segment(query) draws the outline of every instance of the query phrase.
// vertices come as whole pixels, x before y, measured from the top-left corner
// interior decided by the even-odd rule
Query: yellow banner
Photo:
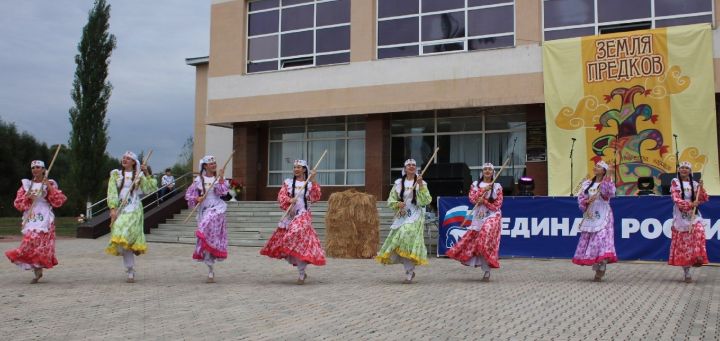
[[[720,188],[716,126],[715,98],[711,27],[707,24],[702,24],[550,41],[543,44],[543,57],[545,108],[547,127],[549,195],[569,195],[583,178],[589,175],[595,162],[603,160],[610,165],[609,173],[615,180],[619,195],[636,195],[638,177],[655,177],[656,191],[660,192],[660,174],[675,172],[676,164],[674,134],[678,136],[679,159],[693,163],[693,172],[702,172],[706,189],[715,194]],[[569,155],[574,144],[572,160]],[[571,159],[574,165],[571,177]]]

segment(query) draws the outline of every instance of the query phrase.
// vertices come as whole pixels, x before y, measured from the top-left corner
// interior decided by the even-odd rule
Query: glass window
[[[629,5],[627,0],[603,0],[598,2],[598,18],[599,22],[605,22],[620,21],[636,19],[643,19],[645,20],[651,16],[651,0],[633,0],[632,5]]]
[[[247,73],[279,70],[290,68],[345,63],[349,63],[350,35],[350,0],[277,0],[271,1],[262,0],[249,2],[248,9]]]
[[[514,28],[514,15],[512,6],[505,6],[499,7],[468,11],[468,36],[481,36],[504,33],[513,32]]]
[[[524,106],[507,106],[503,107],[453,109],[425,112],[413,112],[391,115],[391,176],[400,172],[406,159],[412,157],[421,165],[428,159],[436,147],[440,148],[437,161],[443,163],[465,163],[469,166],[474,177],[478,176],[483,163],[492,162],[498,169],[505,160],[513,155],[515,173],[508,170],[508,175],[514,174],[516,180],[525,172],[526,126]],[[428,127],[438,127],[436,132]]]
[[[378,59],[412,56],[439,53],[514,46],[514,1],[509,0],[378,0],[377,49]],[[478,37],[499,38],[501,39],[479,40]]]
[[[424,13],[442,11],[451,10],[456,9],[463,8],[465,4],[464,5],[465,0],[422,0],[422,12]]]
[[[588,24],[593,24],[595,20],[594,17],[594,0],[543,0],[544,8],[544,24],[545,28],[566,26]]]
[[[350,0],[337,0],[339,1],[326,2],[317,4],[317,11],[316,26],[325,26],[346,23],[350,23]]]
[[[341,26],[339,27],[334,27],[322,29],[318,29],[316,32],[316,53],[335,51],[346,50],[350,49],[350,26]]]
[[[419,55],[419,49],[417,45],[410,46],[406,46],[386,48],[382,48],[378,49],[378,57],[379,59],[400,57],[415,56]]]
[[[304,6],[285,8],[282,11],[282,31],[286,31],[310,28],[313,26],[314,16],[314,6],[310,5],[306,5]]]
[[[544,40],[549,40],[645,29],[699,23],[713,23],[713,0],[564,0],[543,0],[544,26]]]
[[[279,11],[270,11],[268,12],[264,12],[249,14],[248,35],[253,36],[278,32]]]
[[[419,36],[418,17],[408,18],[383,21],[378,23],[379,38],[378,45],[392,45],[413,42],[417,42]]]
[[[303,31],[301,32],[283,34],[281,42],[281,57],[300,55],[311,54],[313,53],[313,31]]]
[[[319,159],[324,151],[328,150],[318,170],[318,181],[325,185],[364,185],[365,147],[364,118],[331,117],[325,118],[274,121],[269,129],[268,168],[268,186],[279,186],[285,178],[289,177],[292,167],[292,162],[296,159],[306,159],[312,168]]]
[[[680,0],[682,1],[674,0],[655,0],[655,16],[665,16],[694,13],[707,12],[712,12],[712,0]]]
[[[453,38],[465,37],[465,12],[454,12],[423,16],[422,19],[422,40],[425,41],[450,39]]]
[[[418,14],[419,10],[419,2],[414,0],[378,0],[378,17],[381,18],[391,17],[414,14]]]
[[[248,40],[249,44],[248,49],[249,57],[251,60],[255,60],[272,59],[277,57],[278,53],[278,35],[273,35],[271,36],[265,36],[256,38],[252,38]]]

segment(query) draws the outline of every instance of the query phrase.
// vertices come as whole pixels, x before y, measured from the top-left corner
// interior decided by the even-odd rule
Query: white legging
[[[471,266],[472,267],[476,267],[479,265],[482,269],[484,271],[488,273],[491,269],[488,263],[484,257],[478,256],[474,256],[468,261],[467,265]]]
[[[123,248],[118,246],[118,252],[122,254],[123,258],[123,263],[126,269],[130,272],[134,272],[134,260],[135,256],[132,250],[123,249]]]

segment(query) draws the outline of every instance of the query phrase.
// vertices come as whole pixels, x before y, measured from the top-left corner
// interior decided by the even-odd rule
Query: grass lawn
[[[76,233],[77,224],[77,218],[73,217],[55,217],[56,235],[59,236],[74,237]],[[0,217],[0,236],[5,235],[21,235],[21,217]]]

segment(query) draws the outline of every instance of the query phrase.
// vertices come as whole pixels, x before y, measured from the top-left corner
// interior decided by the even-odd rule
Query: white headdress
[[[38,166],[40,167],[45,168],[45,163],[43,161],[39,160],[34,160],[32,161],[31,162],[31,168]]]
[[[296,166],[301,166],[307,168],[308,168],[308,165],[306,160],[302,160],[301,159],[297,160],[294,160],[293,165]]]
[[[199,162],[199,166],[200,172],[202,175],[204,171],[202,166],[204,165],[202,164],[216,163],[216,160],[214,156],[210,155],[205,155]]]
[[[691,170],[692,172],[692,165],[691,163],[687,161],[684,161],[679,164],[679,166],[680,168],[685,167]]]
[[[402,170],[402,175],[405,176],[406,174],[405,167],[407,167],[409,165],[417,165],[416,161],[415,160],[411,158],[412,159],[408,159],[404,162],[404,166]],[[419,174],[416,170],[416,175]]]
[[[596,167],[600,167],[604,169],[606,171],[608,171],[609,167],[609,165],[604,161],[602,160],[596,163]]]
[[[141,164],[136,154],[131,151],[126,151],[123,155],[123,157],[128,157],[134,160],[136,164],[135,165],[136,174],[139,174],[140,172],[140,168]]]

